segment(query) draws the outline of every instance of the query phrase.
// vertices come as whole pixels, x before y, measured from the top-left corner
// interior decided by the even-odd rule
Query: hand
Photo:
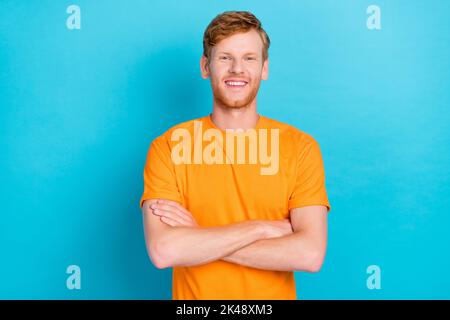
[[[283,219],[279,220],[269,220],[263,221],[264,226],[266,233],[266,237],[269,238],[273,238],[280,237],[292,234],[293,232],[292,226],[290,222],[290,219]]]
[[[173,227],[177,227],[181,226],[188,227],[198,227],[198,225],[191,213],[178,203],[174,201],[162,199],[158,199],[158,200],[150,205],[150,207],[155,215],[159,216],[161,221]]]

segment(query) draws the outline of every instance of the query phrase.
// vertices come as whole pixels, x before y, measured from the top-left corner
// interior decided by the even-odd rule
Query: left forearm
[[[302,233],[297,232],[292,234],[277,238],[258,240],[248,245],[221,259],[225,261],[259,269],[279,271],[301,271],[316,272],[321,264],[321,256],[312,240]]]
[[[290,213],[291,219],[265,221],[265,230],[271,235],[265,239],[257,240],[237,250],[233,248],[228,255],[222,256],[219,260],[265,270],[286,271],[297,271],[317,272],[321,267],[325,254],[327,239],[327,211],[325,206],[304,206],[306,207],[294,208]],[[194,227],[198,226],[192,214],[175,201],[157,199],[157,203],[152,204],[153,213],[161,218],[163,222],[174,227]],[[183,217],[191,218],[186,221]]]

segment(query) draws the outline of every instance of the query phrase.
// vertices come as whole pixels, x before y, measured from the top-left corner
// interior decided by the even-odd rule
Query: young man
[[[325,255],[327,239],[327,215],[330,208],[325,187],[325,175],[319,146],[313,137],[289,125],[258,114],[256,97],[261,81],[268,79],[268,50],[270,41],[259,20],[249,12],[234,11],[221,13],[207,26],[203,41],[204,51],[200,63],[202,78],[210,78],[214,98],[212,114],[176,125],[154,140],[150,146],[144,171],[144,191],[140,203],[143,213],[146,243],[150,258],[157,268],[173,267],[173,299],[297,299],[293,270],[316,272],[320,270]]]

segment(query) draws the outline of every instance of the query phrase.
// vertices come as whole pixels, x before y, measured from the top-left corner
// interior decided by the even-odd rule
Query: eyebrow
[[[257,53],[255,52],[247,52],[243,55],[257,55]],[[218,52],[218,54],[227,54],[232,55],[231,53],[223,51],[219,51],[221,52]]]

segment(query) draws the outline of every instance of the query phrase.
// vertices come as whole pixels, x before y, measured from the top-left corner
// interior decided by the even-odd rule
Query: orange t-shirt
[[[244,146],[246,154],[244,163],[238,161],[240,150],[236,139],[234,145],[234,155],[226,145],[226,131],[217,128],[209,115],[176,125],[154,140],[150,146],[144,171],[144,190],[140,204],[148,199],[159,198],[177,201],[191,212],[200,227],[220,226],[250,220],[272,220],[288,218],[290,209],[310,205],[323,205],[330,209],[325,187],[325,173],[319,146],[314,138],[290,125],[260,115],[254,132],[266,131],[267,142],[265,151],[257,144],[257,152],[250,148],[250,136]],[[173,268],[173,299],[297,299],[294,272],[263,270],[218,260],[204,265]],[[215,152],[206,152],[208,145],[212,145],[217,142]],[[252,151],[258,161],[250,162],[250,155]],[[271,135],[271,129],[278,129],[278,137]],[[278,149],[271,149],[276,137],[278,142]],[[278,151],[278,160],[270,153],[274,150]],[[182,140],[189,149],[180,149]],[[208,157],[198,152],[199,145]],[[220,151],[223,161],[218,162]],[[217,131],[224,139],[217,138]],[[258,142],[263,135],[256,135]],[[262,168],[266,168],[266,174],[262,174]],[[185,137],[188,132],[190,136],[190,141]],[[273,160],[269,161],[267,155],[271,155]]]

